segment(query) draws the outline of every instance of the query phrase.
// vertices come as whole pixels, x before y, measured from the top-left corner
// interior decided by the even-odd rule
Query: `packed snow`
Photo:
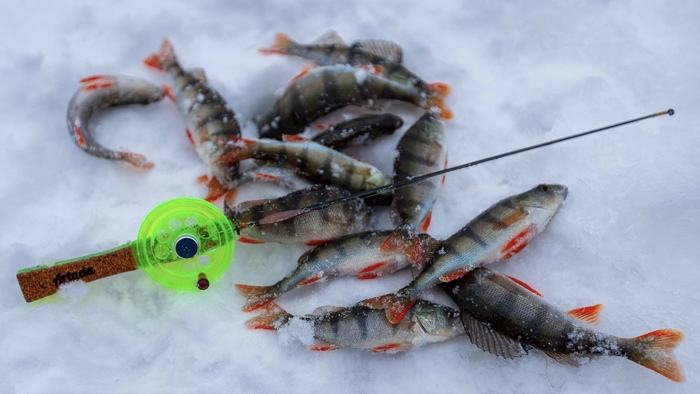
[[[5,140],[0,144],[2,220],[0,258],[0,393],[159,392],[466,393],[699,392],[700,353],[698,296],[700,216],[700,123],[695,110],[700,102],[699,2],[614,1],[568,2],[451,1],[412,3],[401,1],[208,1],[98,2],[81,0],[68,2],[0,2],[0,124]],[[578,368],[557,363],[538,351],[512,361],[483,352],[463,337],[397,354],[379,354],[347,349],[325,352],[308,351],[309,332],[252,331],[243,323],[256,314],[240,311],[244,301],[233,284],[269,285],[288,275],[307,246],[237,244],[234,260],[224,277],[203,293],[178,292],[158,285],[141,270],[89,283],[69,283],[50,301],[26,304],[16,282],[16,270],[107,250],[134,239],[144,216],[160,202],[179,196],[205,197],[206,189],[195,179],[208,171],[185,136],[185,123],[172,101],[103,111],[89,124],[102,145],[143,154],[156,165],[151,171],[89,156],[76,147],[66,131],[65,109],[81,78],[97,74],[124,74],[167,84],[168,76],[145,67],[141,60],[158,49],[163,36],[172,41],[183,67],[204,67],[211,84],[227,99],[248,139],[258,136],[252,119],[270,108],[276,96],[306,63],[299,58],[259,54],[256,49],[271,46],[276,32],[284,32],[304,44],[333,28],[347,41],[376,38],[394,41],[404,48],[404,65],[429,82],[445,82],[453,88],[446,102],[456,116],[445,124],[451,166],[674,107],[676,113],[449,174],[434,207],[430,235],[445,239],[494,202],[544,182],[568,185],[569,198],[545,231],[518,255],[493,267],[528,283],[563,310],[604,303],[599,331],[629,338],[667,326],[687,334],[675,352],[688,381],[679,384],[621,357],[599,357]],[[407,271],[370,281],[339,277],[288,293],[277,301],[292,314],[304,315],[323,305],[344,306],[403,287],[415,273]],[[349,152],[391,174],[397,141],[422,112],[406,103],[390,102],[384,110],[403,116],[405,125],[391,136]],[[256,184],[240,188],[238,201],[280,196],[284,189]],[[376,209],[375,228],[390,228],[387,208]],[[433,290],[426,297],[452,306],[447,296]],[[344,119],[340,112],[320,122]]]

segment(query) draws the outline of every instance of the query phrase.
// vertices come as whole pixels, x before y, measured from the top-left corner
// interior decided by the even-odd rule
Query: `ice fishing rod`
[[[233,259],[236,238],[239,230],[248,227],[275,223],[354,199],[375,196],[420,182],[426,179],[516,154],[662,115],[674,115],[674,109],[664,111],[577,134],[515,150],[483,159],[395,182],[388,185],[297,209],[269,215],[259,220],[245,223],[233,223],[214,205],[201,199],[188,197],[175,198],[159,205],[148,214],[140,226],[136,240],[113,249],[78,258],[20,270],[17,274],[18,283],[26,301],[31,302],[56,294],[62,285],[78,281],[88,282],[137,269],[143,269],[159,284],[178,290],[192,291],[205,290],[225,272]]]
[[[299,215],[326,208],[334,204],[347,202],[354,199],[371,197],[383,194],[388,191],[394,192],[394,191],[425,180],[433,177],[443,175],[455,171],[467,168],[513,155],[566,141],[633,123],[654,117],[666,115],[672,116],[676,112],[672,109],[659,112],[599,128],[518,149],[496,155],[489,157],[426,174],[411,177],[376,188],[359,192],[346,196],[322,202],[298,209],[281,212],[269,215],[257,221],[252,221],[247,223],[239,224],[238,229],[260,225],[271,224],[292,218]]]

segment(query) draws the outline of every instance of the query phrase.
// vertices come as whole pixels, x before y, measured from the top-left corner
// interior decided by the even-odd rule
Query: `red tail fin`
[[[685,380],[681,367],[672,352],[678,345],[684,336],[682,332],[671,329],[661,329],[637,337],[635,338],[637,345],[643,348],[643,352],[633,352],[628,358],[633,361],[650,369],[676,382],[681,382]]]
[[[248,329],[276,330],[287,322],[292,316],[292,315],[287,312],[276,304],[272,302],[262,313],[262,314],[256,317],[249,319],[245,324]]]
[[[375,309],[385,309],[387,319],[392,324],[398,324],[406,315],[417,301],[417,298],[412,298],[394,293],[389,294],[369,299],[360,302],[360,305]]]
[[[274,290],[274,286],[256,286],[241,284],[234,285],[237,289],[247,300],[242,309],[245,312],[250,312],[262,307],[272,302],[278,296]]]
[[[283,33],[277,33],[275,36],[275,41],[273,45],[269,48],[265,48],[259,49],[259,52],[265,54],[288,54],[289,48],[297,44],[289,37],[289,36]]]
[[[150,55],[143,61],[145,65],[157,69],[162,70],[166,68],[170,62],[176,61],[174,49],[171,42],[166,38],[164,38],[158,53]]]
[[[428,84],[428,105],[431,107],[436,107],[440,110],[440,114],[441,118],[445,119],[449,119],[453,118],[453,112],[448,108],[444,102],[445,97],[447,96],[451,89],[449,85],[442,83],[437,83],[432,83]]]
[[[137,167],[138,168],[147,169],[151,169],[154,167],[154,163],[148,161],[145,156],[140,154],[129,152],[121,152],[123,156],[124,160]]]

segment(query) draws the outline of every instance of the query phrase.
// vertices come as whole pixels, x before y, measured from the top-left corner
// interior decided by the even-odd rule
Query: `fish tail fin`
[[[258,50],[260,53],[267,54],[288,54],[290,48],[298,44],[294,41],[287,35],[283,33],[277,33],[275,36],[275,41],[271,47],[267,48],[262,48]]]
[[[427,89],[428,103],[429,108],[437,107],[439,111],[440,117],[444,119],[449,119],[453,118],[453,113],[447,106],[444,102],[445,98],[450,93],[451,87],[444,83],[436,82],[438,83],[431,83],[427,85]]]
[[[213,162],[224,164],[233,164],[249,158],[253,157],[254,153],[254,148],[259,142],[255,140],[250,140],[234,136],[222,142],[223,154]]]
[[[245,324],[247,329],[266,330],[276,330],[287,322],[293,316],[273,302],[266,307],[261,314],[248,320]]]
[[[413,298],[407,295],[403,292],[399,291],[398,293],[392,293],[362,301],[360,305],[375,309],[385,309],[387,319],[392,324],[398,324],[406,315],[417,301],[417,298]]]
[[[423,269],[425,265],[425,253],[421,240],[417,235],[414,228],[409,224],[403,224],[395,229],[391,234],[389,234],[380,247],[380,252],[394,252],[400,250],[404,250],[406,255],[413,266],[418,269]]]
[[[235,287],[247,299],[242,309],[245,312],[250,312],[260,308],[272,302],[277,296],[274,286],[256,286],[241,284],[236,284]]]
[[[631,360],[656,372],[676,382],[683,382],[685,378],[680,365],[672,352],[678,345],[685,335],[680,331],[669,329],[661,329],[636,337],[633,341],[634,347],[641,351],[631,351],[627,357]]]
[[[163,38],[163,41],[160,48],[158,52],[150,55],[143,61],[145,65],[160,70],[164,70],[171,64],[177,62],[177,60],[173,46],[171,42],[167,38]]]
[[[154,163],[148,161],[144,155],[130,152],[120,152],[122,156],[123,160],[129,163],[138,168],[145,169],[151,169],[154,167]]]

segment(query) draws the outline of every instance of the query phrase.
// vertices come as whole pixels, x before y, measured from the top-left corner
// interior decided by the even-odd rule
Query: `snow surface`
[[[153,392],[462,392],[466,393],[699,392],[699,283],[700,168],[699,73],[700,2],[613,1],[569,2],[450,1],[415,3],[393,0],[381,2],[314,2],[306,0],[105,2],[0,2],[0,129],[4,130],[0,158],[3,170],[0,263],[0,393]],[[658,118],[448,175],[434,210],[430,234],[446,238],[494,202],[543,182],[567,184],[570,197],[544,233],[519,255],[494,267],[531,284],[562,310],[603,302],[601,331],[622,336],[634,336],[667,326],[687,333],[675,354],[684,366],[687,382],[678,384],[622,358],[600,357],[578,368],[558,364],[537,351],[513,361],[481,352],[465,337],[391,356],[350,350],[311,352],[301,343],[268,331],[248,331],[234,283],[272,284],[289,272],[305,246],[237,245],[235,260],[224,278],[202,293],[179,293],[157,285],[142,270],[64,289],[61,300],[26,305],[15,280],[16,270],[105,250],[134,239],[143,217],[160,202],[179,196],[205,196],[195,177],[207,171],[188,142],[181,117],[172,102],[107,111],[92,119],[99,142],[144,154],[157,165],[149,172],[86,155],[73,145],[65,126],[65,110],[80,78],[101,73],[139,76],[165,83],[168,77],[145,68],[140,61],[159,47],[162,36],[170,37],[184,66],[205,68],[210,80],[236,112],[246,137],[256,136],[251,117],[263,112],[304,63],[301,59],[259,54],[255,49],[272,45],[275,32],[284,32],[304,43],[333,28],[348,41],[367,38],[391,39],[404,47],[406,66],[430,82],[445,82],[453,87],[448,102],[456,117],[446,125],[451,165],[674,107],[676,116]],[[285,295],[278,302],[292,313],[303,314],[325,304],[346,305],[399,288],[409,281],[411,272],[373,280],[335,279]],[[390,173],[399,133],[380,143],[353,152]],[[280,195],[281,189],[256,185],[241,189],[240,200]],[[404,116],[406,129],[421,113],[408,105],[393,102],[387,109]],[[386,209],[377,211],[376,227],[388,227]],[[430,298],[449,302],[435,291]]]

